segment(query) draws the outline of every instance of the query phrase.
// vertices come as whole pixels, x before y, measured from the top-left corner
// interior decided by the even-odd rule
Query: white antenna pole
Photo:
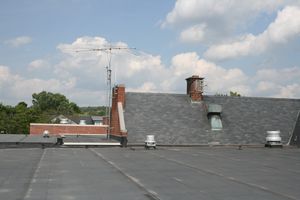
[[[111,46],[107,48],[94,48],[82,50],[78,50],[75,52],[82,52],[97,51],[101,51],[107,53],[109,57],[108,66],[106,66],[107,74],[107,102],[106,113],[108,126],[109,126],[107,130],[107,139],[110,139],[111,133],[111,115],[112,97],[112,71],[111,67],[112,57],[112,51],[115,50],[125,50],[134,49],[136,48],[120,47],[115,47]],[[115,82],[116,80],[116,72],[115,74]]]
[[[111,96],[112,92],[111,75],[111,71],[112,73],[111,66],[112,53],[111,50],[112,50],[110,47],[108,54],[109,52],[109,62],[107,70],[108,77],[107,75],[108,83],[108,113],[106,113],[107,115],[108,124],[109,126],[107,132],[107,139],[110,139],[111,129],[111,109],[112,99],[111,101],[112,95]]]

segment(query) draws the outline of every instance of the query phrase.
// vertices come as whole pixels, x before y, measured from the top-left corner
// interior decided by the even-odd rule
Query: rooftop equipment
[[[86,125],[86,120],[80,120],[79,124],[82,125]]]
[[[217,104],[209,104],[207,108],[207,116],[210,122],[211,126],[211,130],[218,131],[218,130],[222,130],[223,127],[221,115],[222,111],[222,106]]]
[[[208,114],[218,114],[222,113],[222,106],[217,104],[209,104],[208,107],[208,111],[207,109]]]
[[[60,121],[60,124],[68,124],[68,119],[64,118],[63,117]]]
[[[49,131],[48,130],[44,130],[43,133],[43,137],[45,138],[49,138]]]
[[[282,147],[281,139],[280,135],[280,131],[278,130],[274,131],[267,131],[267,134],[265,147]]]
[[[154,135],[148,135],[146,136],[145,145],[145,149],[150,149],[152,146],[155,150],[156,148],[156,142],[154,138]]]

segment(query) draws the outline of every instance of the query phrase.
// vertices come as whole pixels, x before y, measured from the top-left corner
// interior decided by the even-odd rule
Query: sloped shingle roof
[[[125,121],[128,132],[128,141],[132,143],[139,143],[143,142],[147,134],[154,134],[158,143],[171,144],[207,144],[213,142],[218,142],[221,144],[263,144],[265,141],[265,134],[267,130],[280,130],[283,143],[287,143],[292,133],[300,107],[300,100],[292,99],[259,98],[247,97],[211,96],[204,96],[204,101],[200,103],[191,103],[189,97],[184,94],[139,93],[126,93]],[[207,117],[206,106],[211,103],[221,104],[223,108],[222,116],[223,130],[219,131],[212,131]]]

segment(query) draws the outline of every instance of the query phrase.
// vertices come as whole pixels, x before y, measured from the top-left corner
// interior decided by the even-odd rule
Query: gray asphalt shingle
[[[271,130],[280,130],[283,143],[287,143],[292,134],[300,107],[300,100],[294,99],[261,98],[247,97],[211,96],[204,96],[204,101],[200,103],[191,103],[189,97],[183,94],[142,93],[126,93],[125,119],[129,143],[143,143],[147,134],[151,134],[155,135],[157,142],[163,144],[206,144],[210,143],[231,144],[265,144],[266,131]],[[219,131],[212,131],[207,115],[206,109],[207,105],[213,103],[222,105],[223,111],[221,115],[223,126],[223,130]]]

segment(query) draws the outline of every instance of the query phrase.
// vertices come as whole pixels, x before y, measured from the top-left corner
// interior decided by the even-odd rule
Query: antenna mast
[[[107,78],[107,102],[106,113],[108,126],[109,126],[107,130],[107,139],[110,139],[111,133],[111,102],[112,94],[111,96],[112,90],[112,83],[111,79],[112,71],[111,67],[112,59],[112,51],[119,50],[124,50],[137,49],[135,48],[122,47],[114,46],[109,46],[111,47],[103,48],[95,48],[80,50],[76,50],[76,52],[85,52],[100,51],[108,54],[109,58],[108,59],[108,65],[106,66]]]

